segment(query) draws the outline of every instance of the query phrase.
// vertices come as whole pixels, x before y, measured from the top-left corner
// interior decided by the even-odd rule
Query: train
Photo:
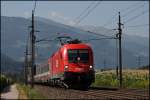
[[[61,46],[56,52],[51,55],[46,62],[40,65],[36,66],[36,71],[34,77],[35,82],[39,83],[56,84],[63,85],[68,88],[73,88],[73,87],[77,88],[88,89],[90,86],[95,80],[94,61],[93,57],[93,53],[92,49],[88,44],[82,43],[76,43],[70,42],[72,43],[67,43]]]

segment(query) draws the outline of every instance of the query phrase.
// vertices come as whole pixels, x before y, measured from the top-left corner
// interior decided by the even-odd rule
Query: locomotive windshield
[[[88,50],[84,49],[79,49],[81,50],[78,49],[76,50],[68,50],[68,59],[69,63],[79,63],[77,62],[84,63],[88,63],[89,59],[89,55]]]

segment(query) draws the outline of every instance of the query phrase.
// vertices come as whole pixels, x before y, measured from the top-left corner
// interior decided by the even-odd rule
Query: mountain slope
[[[1,72],[4,73],[14,74],[15,73],[16,74],[22,72],[23,68],[23,63],[15,61],[6,55],[1,53]]]
[[[31,25],[30,19],[28,19],[17,17],[11,17],[1,16],[1,43],[2,49],[1,47],[2,52],[3,52],[8,55],[12,58],[17,60],[18,61],[23,61],[24,54],[26,41],[29,33],[31,29],[27,29],[29,28],[27,27]],[[70,36],[74,38],[78,38],[82,40],[86,39],[95,38],[100,38],[101,36],[83,31],[86,30],[95,31],[98,33],[109,35],[115,34],[114,31],[109,31],[111,32],[107,33],[108,29],[102,27],[84,26],[80,27],[80,28],[68,26],[68,25],[61,24],[57,22],[39,17],[35,17],[35,29],[41,31],[36,33],[36,39],[48,38],[53,39],[58,36],[57,32],[61,34],[58,35],[64,35]],[[134,67],[138,66],[137,65],[137,56],[141,55],[142,59],[142,64],[144,65],[148,64],[148,47],[147,38],[144,38],[136,36],[123,35],[123,45],[122,43],[123,49],[123,66]],[[104,61],[106,61],[106,66],[109,67],[115,67],[116,65],[116,41],[112,40],[103,40],[99,41],[91,41],[87,43],[92,46],[94,53],[95,65],[98,69],[104,67]],[[54,41],[52,42],[42,42],[37,44],[36,47],[36,62],[40,63],[47,59],[48,57],[60,47],[59,43]],[[139,41],[139,40],[143,40],[144,41]]]

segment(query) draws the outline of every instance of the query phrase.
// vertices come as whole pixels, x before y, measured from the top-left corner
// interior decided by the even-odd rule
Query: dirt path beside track
[[[19,95],[17,88],[16,89],[16,84],[14,84],[9,87],[5,88],[3,92],[1,94],[1,99],[18,99],[18,93]]]

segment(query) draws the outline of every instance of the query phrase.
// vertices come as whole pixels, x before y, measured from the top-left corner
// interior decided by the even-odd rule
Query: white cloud
[[[50,17],[53,18],[63,18],[62,14],[59,13],[54,11],[51,11],[49,14]]]
[[[49,17],[52,19],[59,20],[63,22],[64,24],[71,25],[71,26],[75,25],[75,21],[74,21],[70,18],[63,15],[62,13],[54,11],[52,11],[49,13]]]

